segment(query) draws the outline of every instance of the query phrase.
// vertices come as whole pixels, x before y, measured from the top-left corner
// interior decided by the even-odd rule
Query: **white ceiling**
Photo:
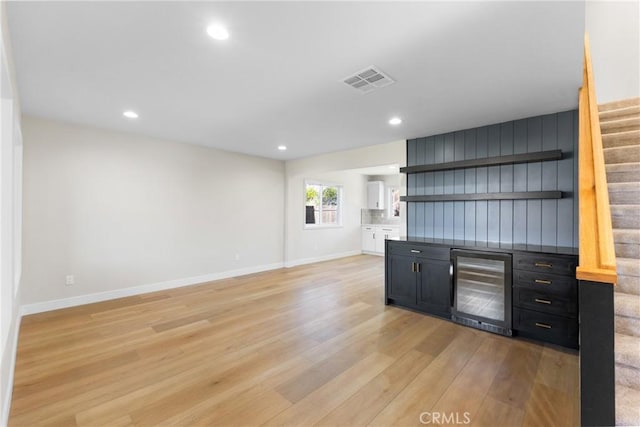
[[[23,113],[278,159],[287,159],[423,136],[574,108],[581,79],[584,2],[123,2],[9,2],[7,9]],[[342,83],[340,79],[373,64],[398,82],[364,95]],[[225,23],[232,35],[225,43],[210,39],[204,29],[213,21]],[[121,117],[125,108],[137,111],[141,118],[132,121]],[[396,114],[404,119],[402,125],[392,128],[387,121]],[[280,143],[290,147],[285,153],[275,149]]]

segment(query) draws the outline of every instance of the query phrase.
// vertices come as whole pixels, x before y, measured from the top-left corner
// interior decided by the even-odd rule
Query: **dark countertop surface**
[[[445,246],[451,248],[458,248],[474,250],[486,250],[500,252],[522,251],[527,252],[536,252],[567,255],[578,255],[578,248],[570,247],[549,246],[539,245],[515,244],[494,242],[461,240],[428,238],[407,236],[402,236],[393,240],[412,243],[423,243],[440,246]]]

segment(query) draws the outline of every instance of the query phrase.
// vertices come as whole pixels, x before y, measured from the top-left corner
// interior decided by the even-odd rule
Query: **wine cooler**
[[[451,252],[451,288],[452,320],[458,323],[496,333],[511,336],[512,332],[511,300],[512,278],[512,258],[510,254],[483,252],[454,249]]]

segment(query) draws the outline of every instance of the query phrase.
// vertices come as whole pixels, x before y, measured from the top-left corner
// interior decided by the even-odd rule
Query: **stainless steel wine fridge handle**
[[[454,285],[454,268],[453,261],[451,261],[450,264],[449,271],[450,291],[450,303],[451,307],[454,307],[455,290]]]

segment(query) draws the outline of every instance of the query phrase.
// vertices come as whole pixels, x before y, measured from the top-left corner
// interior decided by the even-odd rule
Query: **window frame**
[[[388,204],[387,213],[390,219],[391,218],[399,218],[400,216],[400,212],[397,217],[396,215],[395,217],[393,208],[394,202],[393,193],[394,191],[398,192],[399,197],[400,195],[400,187],[398,186],[390,186],[389,188],[388,186],[387,196],[387,200]]]
[[[303,182],[303,229],[307,230],[320,229],[343,228],[344,188],[342,184],[330,181],[311,179],[305,179]],[[323,191],[325,187],[334,187],[338,189],[338,195],[337,212],[338,222],[329,224],[318,223],[312,224],[306,224],[306,193],[308,185],[320,186]],[[320,202],[319,220],[322,221],[322,203]],[[322,190],[320,193],[320,201],[322,196]]]

